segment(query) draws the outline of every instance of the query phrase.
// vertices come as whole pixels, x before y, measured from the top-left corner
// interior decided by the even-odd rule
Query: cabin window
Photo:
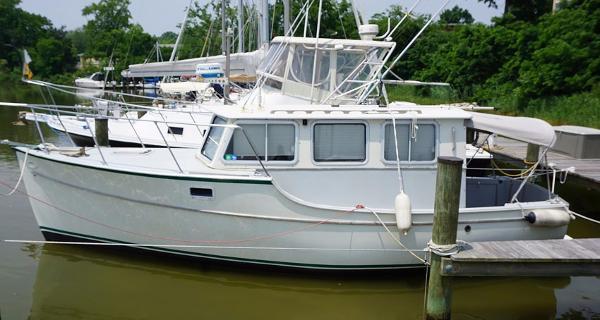
[[[211,126],[208,135],[202,148],[201,153],[209,159],[212,160],[216,152],[222,135],[225,128],[220,126]],[[217,125],[223,125],[227,122],[225,120],[219,117],[215,117],[212,124]]]
[[[233,134],[224,156],[224,160],[255,160],[258,153],[260,160],[273,161],[293,161],[295,158],[295,126],[291,124],[238,124],[244,131],[248,137],[248,139],[243,134],[242,130],[236,129]],[[249,138],[257,152],[255,154],[248,142]]]
[[[182,135],[183,133],[183,127],[173,127],[169,126],[167,132],[169,133],[167,134]]]
[[[314,161],[319,162],[362,162],[366,160],[366,125],[359,123],[331,123],[327,124],[319,123],[314,125],[313,140],[313,149]]]
[[[415,136],[411,136],[411,124],[396,124],[396,128],[398,147],[398,154],[400,161],[433,161],[435,158],[435,126],[432,124],[418,124]],[[384,159],[387,161],[396,161],[396,147],[394,139],[394,132],[392,124],[386,124],[385,127]]]
[[[104,81],[104,77],[103,74],[99,73],[94,73],[91,77],[92,80],[97,81]]]

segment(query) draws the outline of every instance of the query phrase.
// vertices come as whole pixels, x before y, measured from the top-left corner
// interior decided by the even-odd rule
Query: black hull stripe
[[[141,246],[132,246],[126,248],[145,250],[150,250],[164,253],[187,256],[202,259],[224,261],[249,264],[256,264],[283,267],[308,269],[331,270],[378,270],[397,269],[420,268],[424,266],[419,264],[403,265],[334,265],[308,264],[251,259],[243,258],[235,258],[217,255],[196,253],[173,249],[159,247]],[[40,226],[40,230],[45,234],[48,233],[67,236],[69,238],[79,239],[85,241],[93,240],[98,242],[109,243],[116,243],[128,245],[134,245],[136,244],[106,238],[76,233],[48,227]]]

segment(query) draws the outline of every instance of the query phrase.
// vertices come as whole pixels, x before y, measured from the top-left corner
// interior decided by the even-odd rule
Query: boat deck
[[[73,156],[80,148],[63,148],[48,153],[37,150],[30,151],[30,156],[46,158],[52,161],[66,162],[80,166],[87,166],[114,171],[121,171],[165,175],[184,175],[188,176],[201,175],[213,175],[217,178],[241,178],[260,179],[264,177],[256,174],[256,170],[244,170],[238,169],[227,171],[210,168],[201,160],[197,158],[198,149],[172,148],[170,152],[168,148],[114,148],[102,147],[102,155],[97,148],[85,148],[85,156]],[[102,156],[108,165],[104,163]],[[177,158],[177,164],[173,158]],[[26,150],[19,148],[22,152]],[[174,157],[169,153],[173,152]]]

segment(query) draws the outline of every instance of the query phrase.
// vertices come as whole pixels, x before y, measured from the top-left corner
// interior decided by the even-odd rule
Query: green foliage
[[[27,49],[33,59],[32,66],[35,75],[45,77],[55,73],[71,72],[75,64],[75,58],[70,41],[66,38],[66,34],[64,30],[54,28],[48,19],[39,15],[29,13],[17,7],[21,0],[0,0],[0,48],[0,59],[4,61],[3,73],[8,71],[14,75],[4,78],[18,78],[21,72],[21,65],[23,61],[23,49]]]
[[[90,19],[83,28],[85,33],[86,45],[86,54],[95,57],[108,57],[114,54],[115,45],[127,42],[126,33],[130,26],[130,21],[131,15],[128,8],[130,0],[102,0],[83,8],[82,14]]]
[[[549,13],[548,1],[508,2],[508,13],[491,25],[474,24],[447,26],[448,16],[431,26],[392,70],[405,79],[446,82],[451,83],[457,98],[497,107],[501,112],[534,115],[559,123],[562,119],[571,123],[599,127],[600,102],[597,97],[600,92],[593,87],[600,79],[600,1],[596,0],[562,1],[560,10],[553,14]],[[423,17],[409,20],[404,26],[404,34],[394,34],[394,39],[401,49],[423,24]],[[373,21],[383,27],[388,15],[397,21],[401,11],[393,7],[385,14],[375,15]],[[577,105],[577,112],[572,108]]]
[[[441,23],[452,24],[470,24],[474,22],[474,19],[468,10],[463,9],[456,5],[451,9],[446,10],[441,13],[439,19]]]
[[[357,28],[352,9],[351,4],[348,0],[323,0],[322,7],[320,31],[319,36],[325,38],[334,38],[359,39]],[[319,16],[318,12],[319,6],[319,2],[315,0],[309,9],[309,14],[307,34],[310,38],[316,36],[316,28]],[[291,19],[297,16],[301,9],[303,2],[299,1],[293,1],[290,15]],[[283,35],[283,23],[282,16],[280,13],[280,18],[275,21],[274,35]],[[295,33],[294,36],[303,36],[304,32],[304,23],[302,23]],[[277,1],[277,4],[281,6],[279,12],[283,12],[283,6],[281,1]]]

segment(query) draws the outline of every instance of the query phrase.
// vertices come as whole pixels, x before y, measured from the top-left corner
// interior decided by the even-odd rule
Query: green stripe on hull
[[[241,258],[234,258],[218,255],[194,253],[180,250],[147,246],[132,246],[128,248],[152,250],[171,254],[182,255],[200,258],[216,260],[267,265],[309,269],[332,270],[376,270],[416,268],[422,268],[423,265],[414,264],[412,265],[332,265],[310,264],[295,263]],[[99,237],[71,232],[53,228],[40,226],[40,230],[69,236],[83,239],[94,240],[105,243],[117,243],[127,245],[136,245],[135,243],[131,243]]]
[[[197,181],[205,182],[226,183],[258,184],[265,185],[271,185],[271,181],[259,180],[226,179],[205,178],[195,177],[176,176],[168,175],[160,175],[145,173],[115,170],[116,169],[103,168],[67,162],[62,161],[39,156],[29,153],[29,157],[33,157],[44,160],[57,163],[101,171],[111,172],[115,173],[131,175],[174,180]],[[12,148],[17,152],[26,153],[18,149]]]

